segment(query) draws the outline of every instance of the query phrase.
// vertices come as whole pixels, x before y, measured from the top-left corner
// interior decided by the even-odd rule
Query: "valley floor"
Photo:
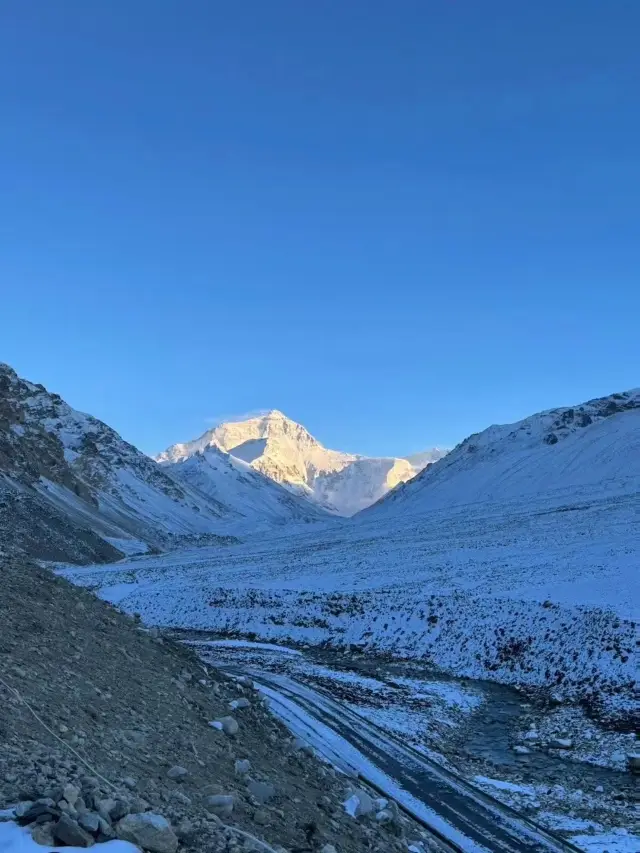
[[[348,713],[374,725],[373,742],[380,755],[390,749],[380,766],[385,768],[384,782],[409,809],[435,807],[435,814],[450,815],[443,831],[453,833],[456,825],[467,831],[464,792],[457,807],[442,782],[431,783],[428,770],[412,769],[411,754],[404,756],[395,744],[404,744],[468,783],[513,808],[546,829],[587,850],[636,850],[640,842],[640,809],[633,777],[625,771],[625,750],[633,745],[634,735],[606,731],[567,708],[549,709],[528,701],[520,692],[487,682],[462,681],[436,673],[416,663],[385,662],[375,658],[308,649],[301,651],[239,641],[200,638],[187,640],[204,660],[234,675],[249,675],[272,698],[273,708],[295,732],[339,764],[344,760],[365,775],[371,771],[366,759],[338,740],[331,712],[333,700],[339,719],[346,721]],[[553,738],[572,733],[572,749],[548,749]],[[469,815],[476,830],[482,825],[482,814],[471,801]],[[495,836],[495,850],[510,849],[513,842]],[[417,805],[410,792],[421,774],[425,779],[415,790],[423,795]],[[291,711],[300,703],[301,716]],[[304,708],[308,703],[313,712],[305,715]],[[624,760],[616,766],[617,754]]]
[[[270,640],[357,647],[404,658],[419,658],[455,674],[549,689],[566,698],[578,698],[618,716],[633,716],[637,708],[640,578],[637,568],[640,551],[640,495],[606,497],[588,501],[575,492],[569,496],[501,505],[484,504],[431,513],[428,517],[336,523],[306,534],[271,536],[227,548],[212,547],[124,561],[114,565],[59,569],[74,582],[96,588],[101,596],[157,625],[201,629]]]

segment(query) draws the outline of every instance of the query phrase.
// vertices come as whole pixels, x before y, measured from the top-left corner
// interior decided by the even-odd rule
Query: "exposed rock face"
[[[228,544],[236,540],[234,534],[247,532],[264,518],[266,524],[316,520],[325,516],[322,511],[253,471],[252,482],[224,453],[218,453],[222,476],[216,489],[205,492],[187,482],[177,480],[166,469],[128,443],[102,421],[72,409],[58,395],[19,377],[9,366],[0,363],[0,548],[44,559],[75,562],[110,562],[126,555],[198,544]]]

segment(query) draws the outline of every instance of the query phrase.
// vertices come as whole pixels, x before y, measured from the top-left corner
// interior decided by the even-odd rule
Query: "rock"
[[[129,805],[129,813],[140,813],[144,812],[150,808],[150,804],[144,799],[140,797],[136,796],[131,799]]]
[[[206,808],[218,817],[227,817],[232,814],[234,806],[234,800],[232,796],[228,795],[213,795],[205,798],[204,803]]]
[[[529,741],[534,741],[539,739],[539,734],[537,731],[533,730],[529,730],[524,734],[523,739]]]
[[[71,806],[75,806],[76,802],[80,796],[81,791],[78,787],[72,784],[68,784],[64,786],[62,792],[62,796],[65,801]]]
[[[197,835],[195,827],[192,821],[186,818],[181,820],[175,831],[180,843],[186,846],[193,846],[197,839]]]
[[[240,759],[235,761],[234,768],[236,775],[245,775],[250,772],[251,768],[251,762],[247,759]]]
[[[270,824],[270,815],[268,811],[264,809],[257,809],[254,814],[253,819],[256,824],[263,826]]]
[[[122,799],[117,799],[114,806],[110,812],[110,817],[113,822],[117,822],[128,814],[130,810],[127,802]]]
[[[568,738],[554,738],[549,741],[549,747],[556,749],[572,749],[574,744],[572,740]]]
[[[292,747],[295,752],[301,752],[311,757],[315,756],[315,749],[299,737],[295,737],[292,743]]]
[[[244,675],[238,678],[237,681],[238,684],[243,686],[253,688],[253,682],[248,676]]]
[[[186,806],[190,806],[192,804],[192,800],[188,796],[184,794],[179,790],[175,789],[170,793],[170,798]]]
[[[21,801],[16,805],[15,810],[15,816],[19,818],[23,817],[29,810],[33,805],[33,801]]]
[[[604,793],[604,787],[601,785],[597,785],[594,790],[595,790],[596,793]]]
[[[320,853],[337,853],[337,851],[334,845],[330,844],[325,844],[321,849]]]
[[[640,773],[640,753],[628,753],[627,756],[627,766],[630,772],[636,774]]]
[[[53,824],[48,823],[41,825],[34,825],[30,830],[31,837],[36,844],[41,845],[46,848],[52,848],[56,843],[53,837],[52,830]]]
[[[116,836],[113,828],[109,822],[103,818],[104,817],[99,816],[99,826],[98,841],[104,841],[112,839]]]
[[[130,776],[126,776],[122,780],[123,785],[131,790],[135,789],[137,785],[136,779]]]
[[[268,783],[253,780],[248,783],[247,787],[250,793],[259,804],[264,804],[273,798],[277,792],[274,786]]]
[[[519,755],[526,755],[531,753],[530,749],[522,745],[514,745],[512,748],[513,752]]]
[[[233,710],[243,709],[250,707],[250,701],[245,698],[238,698],[240,699],[233,700],[229,703],[229,707]]]
[[[85,848],[94,844],[94,838],[70,817],[63,814],[53,828],[52,833],[55,840],[65,845]]]
[[[361,789],[356,789],[351,791],[347,799],[343,804],[346,813],[355,818],[370,814],[374,809],[374,804],[372,799],[369,794]]]
[[[94,812],[86,812],[78,817],[78,824],[86,831],[95,836],[100,831],[100,816]]]
[[[175,853],[179,842],[169,823],[165,817],[156,813],[148,813],[139,814],[130,814],[121,819],[116,826],[116,831],[118,838],[135,844],[151,853]]]
[[[21,825],[26,825],[36,821],[43,822],[40,818],[44,817],[48,820],[53,820],[59,818],[61,814],[60,810],[45,803],[35,802],[18,818],[17,822]]]
[[[96,799],[94,796],[94,802],[95,808],[99,815],[109,822],[111,821],[111,813],[116,807],[116,800],[112,798],[108,798]]]
[[[392,811],[388,809],[383,809],[376,814],[376,821],[381,824],[387,824],[393,822],[395,817]]]
[[[210,725],[221,730],[226,734],[233,737],[239,730],[239,726],[236,720],[231,716],[225,716],[209,724]]]
[[[184,778],[188,775],[188,770],[181,766],[177,766],[170,767],[170,769],[167,773],[168,778],[175,780],[180,780]]]

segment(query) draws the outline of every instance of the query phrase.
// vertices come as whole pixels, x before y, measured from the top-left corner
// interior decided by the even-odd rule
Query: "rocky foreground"
[[[277,850],[286,853],[356,853],[438,849],[427,835],[389,804],[319,762],[274,719],[249,682],[236,683],[203,664],[188,648],[167,641],[84,590],[33,565],[9,561],[2,565],[2,591],[0,599],[0,818],[27,826],[38,844],[86,847],[118,837],[152,853],[187,851]]]

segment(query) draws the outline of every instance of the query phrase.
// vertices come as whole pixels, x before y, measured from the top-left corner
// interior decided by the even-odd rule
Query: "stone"
[[[34,822],[44,817],[48,820],[53,820],[59,818],[61,814],[60,810],[47,804],[43,803],[35,802],[21,815],[17,816],[19,825],[26,825]]]
[[[523,745],[514,745],[512,748],[513,752],[519,755],[526,755],[531,754],[531,750]]]
[[[628,753],[627,756],[627,766],[629,771],[635,774],[640,773],[640,753]]]
[[[236,775],[245,775],[249,773],[251,769],[251,762],[247,759],[240,759],[235,761],[234,768]]]
[[[126,776],[122,780],[123,785],[131,790],[135,789],[137,785],[136,779],[130,776]]]
[[[337,853],[337,850],[334,845],[330,844],[325,844],[321,849],[320,853]]]
[[[15,816],[19,818],[23,817],[29,810],[33,805],[33,801],[21,801],[16,805],[15,810]]]
[[[216,728],[218,728],[228,735],[233,736],[239,732],[239,726],[236,720],[231,716],[225,716],[215,721],[212,725]],[[219,725],[215,725],[216,722]]]
[[[227,817],[232,814],[234,806],[234,800],[232,796],[228,795],[221,795],[219,794],[206,797],[204,801],[205,807],[215,815],[219,817]]]
[[[62,797],[70,806],[74,806],[79,797],[81,792],[80,788],[72,784],[68,784],[63,787],[62,793]]]
[[[187,795],[176,789],[171,792],[170,797],[173,800],[182,804],[182,805],[189,806],[192,804],[192,801]]]
[[[110,822],[111,820],[111,813],[116,807],[116,800],[112,798],[106,798],[98,799],[94,798],[94,803],[96,811],[106,820]]]
[[[129,813],[140,813],[144,812],[150,808],[150,804],[146,800],[138,796],[136,796],[130,799],[129,806]]]
[[[237,710],[246,708],[250,707],[250,701],[244,697],[237,699],[233,700],[229,703],[229,707],[233,710]]]
[[[65,845],[85,848],[94,845],[94,838],[68,815],[62,815],[53,828],[52,833],[55,840]]]
[[[103,817],[99,816],[99,826],[98,841],[104,841],[112,839],[115,837],[115,832],[109,821],[105,820]]]
[[[355,818],[370,814],[374,809],[373,799],[369,795],[369,794],[361,789],[352,789],[347,799],[343,804],[346,813]]]
[[[78,824],[86,831],[96,836],[100,829],[100,816],[94,812],[86,812],[78,817]]]
[[[255,823],[262,826],[267,826],[270,822],[270,815],[268,811],[264,809],[257,809],[254,814],[253,819]]]
[[[52,830],[53,824],[48,823],[41,825],[34,825],[30,830],[31,837],[36,844],[41,845],[46,848],[52,848],[56,843],[53,837]]]
[[[175,780],[180,780],[184,778],[188,775],[188,770],[181,766],[176,765],[176,766],[171,767],[167,773],[168,778]]]
[[[122,799],[117,799],[114,806],[110,812],[110,817],[112,822],[116,822],[127,815],[130,811],[128,802]]]
[[[119,838],[137,845],[150,853],[175,853],[179,843],[178,839],[169,822],[164,816],[156,813],[147,812],[142,814],[130,814],[121,819],[116,826],[116,833]]]
[[[390,809],[383,809],[376,814],[376,821],[381,824],[387,824],[393,822],[395,817],[393,813]]]
[[[573,741],[568,738],[554,738],[550,740],[549,745],[550,748],[559,749],[564,749],[564,750],[573,748]]]
[[[269,783],[251,780],[247,786],[250,793],[259,804],[263,804],[271,800],[276,795],[276,790],[274,786]]]
[[[597,785],[594,790],[595,790],[596,793],[604,793],[604,787],[601,785]]]
[[[175,830],[177,837],[182,844],[186,846],[193,846],[197,839],[197,834],[196,829],[192,821],[186,818],[183,818],[178,825]]]

